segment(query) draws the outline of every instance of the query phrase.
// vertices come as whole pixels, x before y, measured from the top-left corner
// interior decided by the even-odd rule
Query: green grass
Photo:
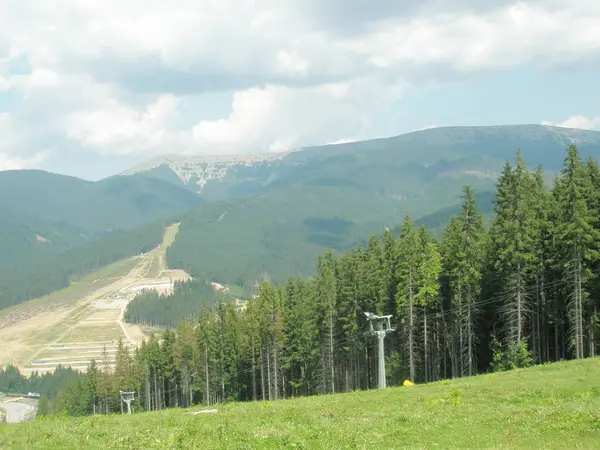
[[[0,448],[59,448],[63,449],[152,448],[229,448],[234,449],[257,448],[316,448],[320,449],[371,448],[502,449],[506,448],[583,449],[597,448],[600,437],[600,358],[553,364],[505,373],[485,375],[406,388],[401,387],[384,390],[266,402],[238,403],[217,406],[218,414],[189,416],[179,409],[125,416],[98,416],[82,418],[51,418],[23,424],[0,427]]]
[[[235,285],[227,285],[230,291],[229,290],[230,293],[233,297],[241,299],[245,299],[243,286],[242,287]]]

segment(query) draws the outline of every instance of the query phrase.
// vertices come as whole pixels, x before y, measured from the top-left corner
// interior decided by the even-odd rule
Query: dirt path
[[[122,289],[135,284],[135,278],[131,278],[127,276],[108,286],[100,289],[94,292],[85,298],[78,304],[79,308],[67,315],[69,322],[75,322],[55,337],[51,345],[62,342],[79,324],[91,311],[92,303],[97,300],[108,295],[118,292]],[[29,360],[34,360],[43,352],[47,349],[48,345],[41,345],[35,352],[24,359]],[[23,327],[21,323],[17,328],[23,333]],[[61,314],[61,320],[65,323],[65,316]],[[49,325],[40,329],[48,329],[51,324],[46,324]],[[59,320],[53,320],[54,327]],[[47,317],[52,315],[44,315]]]
[[[141,327],[124,323],[123,319],[128,302],[135,297],[136,288],[154,283],[170,283],[178,279],[185,279],[189,276],[181,271],[170,271],[166,266],[165,251],[174,240],[179,223],[166,228],[162,245],[145,254],[135,258],[138,262],[125,276],[109,279],[107,275],[90,278],[89,286],[80,299],[70,302],[54,301],[54,305],[46,305],[39,302],[16,311],[16,320],[6,321],[0,329],[0,342],[10,342],[10,345],[0,345],[0,366],[10,363],[18,366],[24,374],[36,370],[44,371],[53,368],[62,360],[64,366],[70,360],[85,361],[85,359],[97,358],[97,347],[105,346],[109,349],[115,349],[119,336],[123,338],[125,344],[136,346],[146,337]]]
[[[0,403],[0,405],[6,412],[6,423],[17,423],[23,421],[25,415],[33,411],[34,407],[31,405],[15,402],[8,402],[4,403]]]

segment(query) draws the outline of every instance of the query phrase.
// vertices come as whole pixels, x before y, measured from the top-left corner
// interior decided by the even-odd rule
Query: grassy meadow
[[[185,412],[203,410],[200,406],[189,410],[175,409],[129,416],[95,416],[79,418],[41,418],[29,423],[0,426],[0,449],[107,449],[111,448],[260,449],[300,448],[329,449],[423,449],[427,448],[446,449],[595,449],[600,441],[600,358],[584,360],[554,363],[510,372],[483,375],[410,387],[396,387],[383,390],[265,402],[237,403],[209,406],[219,410],[216,414],[189,415]]]

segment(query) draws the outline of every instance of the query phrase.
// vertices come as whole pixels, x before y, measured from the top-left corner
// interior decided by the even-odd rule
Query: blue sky
[[[433,126],[539,123],[600,130],[600,3],[587,0],[476,1],[472,0],[325,0],[185,0],[159,1],[127,0],[82,1],[6,0],[0,4],[0,170],[36,168],[93,179],[103,178],[161,154],[178,153],[203,155],[284,151],[303,146],[395,135]]]

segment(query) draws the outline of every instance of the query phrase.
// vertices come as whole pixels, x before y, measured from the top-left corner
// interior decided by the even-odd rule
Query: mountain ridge
[[[177,238],[167,253],[168,266],[185,270],[195,277],[224,284],[247,286],[266,275],[278,282],[290,275],[306,275],[312,273],[315,257],[329,247],[341,252],[386,227],[393,229],[406,214],[434,229],[439,229],[460,204],[461,186],[468,184],[481,196],[488,211],[497,175],[519,148],[527,165],[534,167],[543,163],[547,180],[562,167],[568,145],[576,142],[582,155],[600,157],[600,132],[535,125],[507,125],[490,127],[447,127],[422,130],[394,137],[302,148],[289,152],[261,155],[207,156],[171,155],[155,158],[148,165],[95,182],[42,171],[0,171],[0,254],[9,255],[2,264],[5,269],[25,266],[40,257],[46,258],[87,243],[91,249],[98,238],[120,234],[161,218],[167,219],[176,214],[181,225]],[[154,230],[148,234],[153,240],[158,232]],[[68,268],[82,273],[87,269]]]
[[[217,183],[224,184],[226,190],[236,183],[236,179],[247,187],[253,187],[255,191],[260,191],[276,179],[297,171],[308,165],[334,158],[348,157],[352,154],[366,152],[365,158],[375,153],[392,152],[398,156],[406,159],[406,163],[420,161],[425,167],[438,161],[441,152],[453,161],[477,152],[467,149],[484,140],[497,140],[498,144],[487,149],[479,149],[482,155],[504,160],[507,146],[520,143],[528,147],[547,144],[555,144],[565,147],[572,143],[580,145],[600,145],[600,132],[543,125],[525,125],[469,126],[458,126],[431,128],[389,137],[382,137],[359,141],[296,148],[286,152],[254,154],[222,155],[207,155],[201,156],[170,154],[157,157],[124,171],[122,175],[143,174],[164,179],[169,178],[166,169],[180,180],[176,183],[212,200],[226,199],[230,195],[237,198],[240,188],[226,194],[220,189],[212,189],[209,185]],[[540,153],[530,158],[525,154],[527,162],[542,159]],[[551,161],[554,169],[562,161]],[[418,152],[424,147],[428,147],[429,152]],[[489,172],[488,177],[492,178],[496,175]]]

